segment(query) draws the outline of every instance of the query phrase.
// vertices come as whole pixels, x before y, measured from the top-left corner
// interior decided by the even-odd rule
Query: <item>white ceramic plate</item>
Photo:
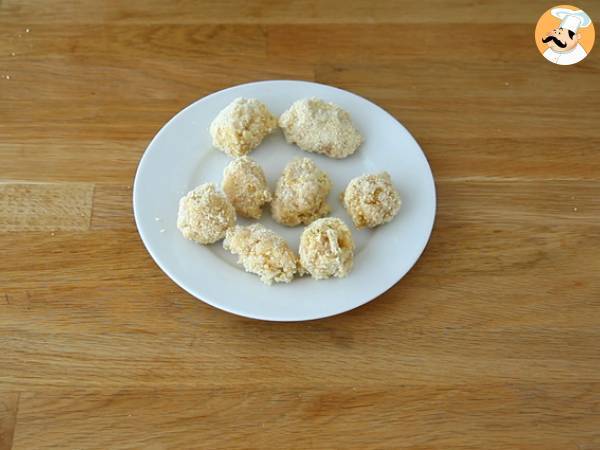
[[[360,96],[332,87],[309,82],[280,80],[250,83],[223,90],[199,100],[175,115],[155,136],[141,159],[135,179],[133,197],[135,218],[140,235],[148,251],[162,270],[174,281],[192,295],[217,308],[246,317],[276,321],[297,321],[321,318],[341,313],[365,304],[390,288],[402,278],[416,262],[428,241],[434,221],[436,202],[434,182],[429,165],[419,146],[406,129],[384,110]],[[352,230],[356,246],[354,268],[348,278],[317,281],[307,277],[295,279],[292,283],[268,286],[236,264],[235,257],[224,251],[221,242],[208,246],[201,246],[183,238],[175,226],[179,198],[199,184],[211,181],[219,186],[223,169],[230,160],[228,156],[212,147],[208,127],[217,113],[237,97],[257,98],[268,106],[272,113],[278,116],[297,99],[314,96],[336,103],[349,112],[365,141],[354,155],[342,160],[331,159],[321,155],[304,152],[294,145],[287,144],[279,129],[250,154],[264,169],[272,189],[287,162],[296,157],[311,157],[330,177],[334,185],[329,197],[333,215],[342,218]],[[388,170],[403,199],[402,208],[394,220],[373,230],[357,230],[337,198],[352,177],[379,171]],[[267,209],[260,221],[286,238],[291,247],[297,250],[302,227],[288,228],[273,222]],[[251,223],[240,218],[237,223]]]

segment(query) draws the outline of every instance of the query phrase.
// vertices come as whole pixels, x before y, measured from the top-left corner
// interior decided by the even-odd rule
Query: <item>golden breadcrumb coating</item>
[[[272,216],[277,222],[289,226],[295,226],[301,224],[308,224],[314,220],[325,215],[331,210],[327,202],[327,197],[331,189],[331,182],[327,174],[323,171],[309,158],[297,158],[288,163],[277,183],[271,207]]]
[[[223,245],[225,249],[238,256],[238,263],[243,265],[245,270],[258,275],[264,283],[282,282],[289,283],[293,278],[298,269],[298,258],[283,238],[271,230],[266,228],[261,224],[257,223],[247,226],[237,226],[228,230]]]
[[[345,277],[351,271],[353,263],[354,244],[351,232],[344,222],[338,218],[327,217],[316,220],[306,227],[301,236],[299,252],[302,269],[307,271],[314,279],[324,279],[332,277]]]
[[[243,156],[258,146],[266,136],[272,132],[277,126],[277,120],[262,102],[254,99],[237,98],[219,113],[210,126],[209,130],[213,141],[213,145],[232,157]]]
[[[262,214],[262,209],[263,205],[271,201],[272,197],[268,187],[265,175],[261,167],[253,160],[246,156],[242,156],[231,161],[225,168],[223,173],[222,188],[224,192],[240,216],[255,219],[259,219]]]
[[[349,183],[345,191],[341,196],[342,203],[351,217],[356,227],[361,228],[367,227],[372,228],[391,221],[398,212],[401,206],[401,198],[399,193],[392,184],[390,175],[386,171],[378,174],[365,175],[352,179]]]
[[[177,222],[177,226],[185,238],[203,244],[211,244],[221,239],[225,236],[227,229],[235,225],[236,217],[235,210],[226,197],[221,193],[217,191],[213,183],[206,183],[197,187],[180,199]]]
[[[291,107],[280,116],[278,123],[283,130],[287,141],[291,143],[295,143],[302,149],[306,151],[320,153],[333,158],[344,158],[354,153],[362,142],[362,137],[354,126],[348,113],[335,104],[315,98],[297,100]]]

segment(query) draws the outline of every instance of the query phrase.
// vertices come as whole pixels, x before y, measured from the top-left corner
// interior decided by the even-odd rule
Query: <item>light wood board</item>
[[[135,0],[121,1],[0,1],[0,449],[335,449],[462,449],[591,450],[600,449],[600,48],[575,67],[552,66],[539,55],[533,41],[535,21],[550,4],[539,1],[468,2],[460,1],[402,2],[381,1],[217,2]],[[193,101],[216,90],[244,82],[280,78],[312,80],[351,90],[381,105],[401,121],[420,142],[432,166],[438,192],[438,212],[431,240],[420,261],[400,283],[374,302],[336,318],[297,324],[264,323],[232,316],[201,303],[182,291],[157,268],[139,240],[132,217],[131,188],[137,164],[149,140],[172,115]],[[600,3],[581,4],[595,21],[600,21]]]

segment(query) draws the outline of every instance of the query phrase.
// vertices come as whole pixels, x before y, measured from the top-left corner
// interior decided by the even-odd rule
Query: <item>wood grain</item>
[[[538,384],[506,383],[479,387],[401,386],[378,389],[360,387],[303,389],[280,389],[252,388],[241,391],[228,389],[202,389],[141,393],[121,392],[109,393],[67,393],[60,395],[35,394],[21,397],[20,413],[32,427],[17,434],[15,447],[49,449],[65,446],[69,448],[192,448],[270,448],[274,441],[281,450],[307,447],[377,449],[384,443],[387,448],[430,449],[433,444],[450,448],[487,449],[493,441],[498,449],[504,446],[517,449],[547,449],[549,445],[565,448],[593,448],[600,443],[597,433],[589,432],[597,423],[597,417],[588,414],[586,404],[600,405],[598,384],[567,383],[561,386],[567,394],[557,396],[554,385]],[[48,425],[43,444],[35,434],[35,430]],[[378,416],[377,424],[364,424],[364,416]],[[61,430],[73,426],[74,432],[65,437]],[[462,433],[469,433],[469,444],[465,445]],[[578,433],[576,438],[569,437],[571,433]]]
[[[124,23],[128,24],[167,23],[199,24],[226,23],[362,23],[366,22],[401,23],[463,23],[467,21],[479,23],[529,23],[536,20],[548,8],[548,4],[540,0],[519,4],[521,14],[515,14],[515,6],[509,2],[490,9],[484,2],[467,3],[459,0],[435,0],[422,4],[415,2],[398,2],[383,0],[355,0],[351,2],[342,2],[338,0],[302,0],[291,2],[261,1],[243,2],[236,0],[225,0],[215,3],[186,0],[174,2],[165,2],[158,0],[137,0],[129,1],[111,0],[100,3],[90,0],[61,0],[58,5],[42,4],[33,0],[4,0],[1,11],[3,20],[17,19],[31,23]]]
[[[79,231],[86,230],[89,226],[92,209],[93,185],[89,183],[39,183],[17,182],[0,182],[0,231],[41,231],[50,230]]]
[[[9,450],[12,448],[19,398],[19,394],[15,393],[6,393],[0,392],[0,450]]]
[[[352,1],[244,2],[233,0],[217,2],[138,0],[97,2],[6,0],[0,2],[0,355],[0,450],[61,449],[273,448],[292,449],[600,449],[600,83],[600,54],[595,48],[584,62],[572,67],[552,66],[538,54],[533,42],[533,26],[548,4],[540,1],[474,2],[434,0],[430,2]],[[226,314],[189,297],[155,266],[137,235],[132,214],[131,189],[137,164],[149,140],[173,114],[200,97],[237,83],[276,78],[313,80],[347,89],[378,103],[407,126],[425,150],[436,178],[438,210],[431,241],[418,263],[403,280],[375,301],[339,317],[299,324],[263,323]],[[591,2],[582,6],[597,21],[600,8]]]

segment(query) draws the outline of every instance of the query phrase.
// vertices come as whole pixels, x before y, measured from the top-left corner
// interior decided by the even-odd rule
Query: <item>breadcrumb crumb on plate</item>
[[[267,81],[237,86],[205,97],[178,113],[151,141],[139,164],[133,191],[135,220],[142,240],[156,262],[174,282],[202,301],[231,313],[262,320],[291,321],[316,319],[344,312],[366,303],[390,288],[404,276],[417,260],[429,238],[435,215],[435,191],[432,175],[423,152],[405,128],[378,106],[354,94],[335,88],[314,83],[297,81]],[[256,274],[248,273],[237,262],[238,257],[225,250],[221,244],[201,245],[186,239],[175,229],[180,198],[198,185],[211,182],[221,187],[223,170],[233,158],[213,147],[209,125],[224,107],[239,97],[258,99],[275,117],[283,114],[296,100],[315,97],[336,104],[350,115],[365,140],[350,158],[336,159],[317,153],[306,154],[295,144],[288,143],[282,133],[276,130],[265,137],[250,155],[263,170],[271,193],[287,164],[295,158],[307,156],[329,177],[332,185],[326,202],[331,209],[327,216],[340,218],[350,229],[354,243],[353,264],[348,276],[317,280],[310,276],[296,277],[289,283],[273,281],[272,285],[263,284]],[[381,227],[358,229],[338,198],[351,179],[366,174],[379,173],[385,170],[389,173],[395,187],[402,195],[402,206],[395,218]],[[290,227],[277,223],[272,217],[268,206],[264,205],[260,220],[249,220],[238,214],[237,224],[244,227],[258,222],[283,238],[292,252],[298,253],[303,226]],[[385,301],[396,302],[396,295],[385,296]]]

